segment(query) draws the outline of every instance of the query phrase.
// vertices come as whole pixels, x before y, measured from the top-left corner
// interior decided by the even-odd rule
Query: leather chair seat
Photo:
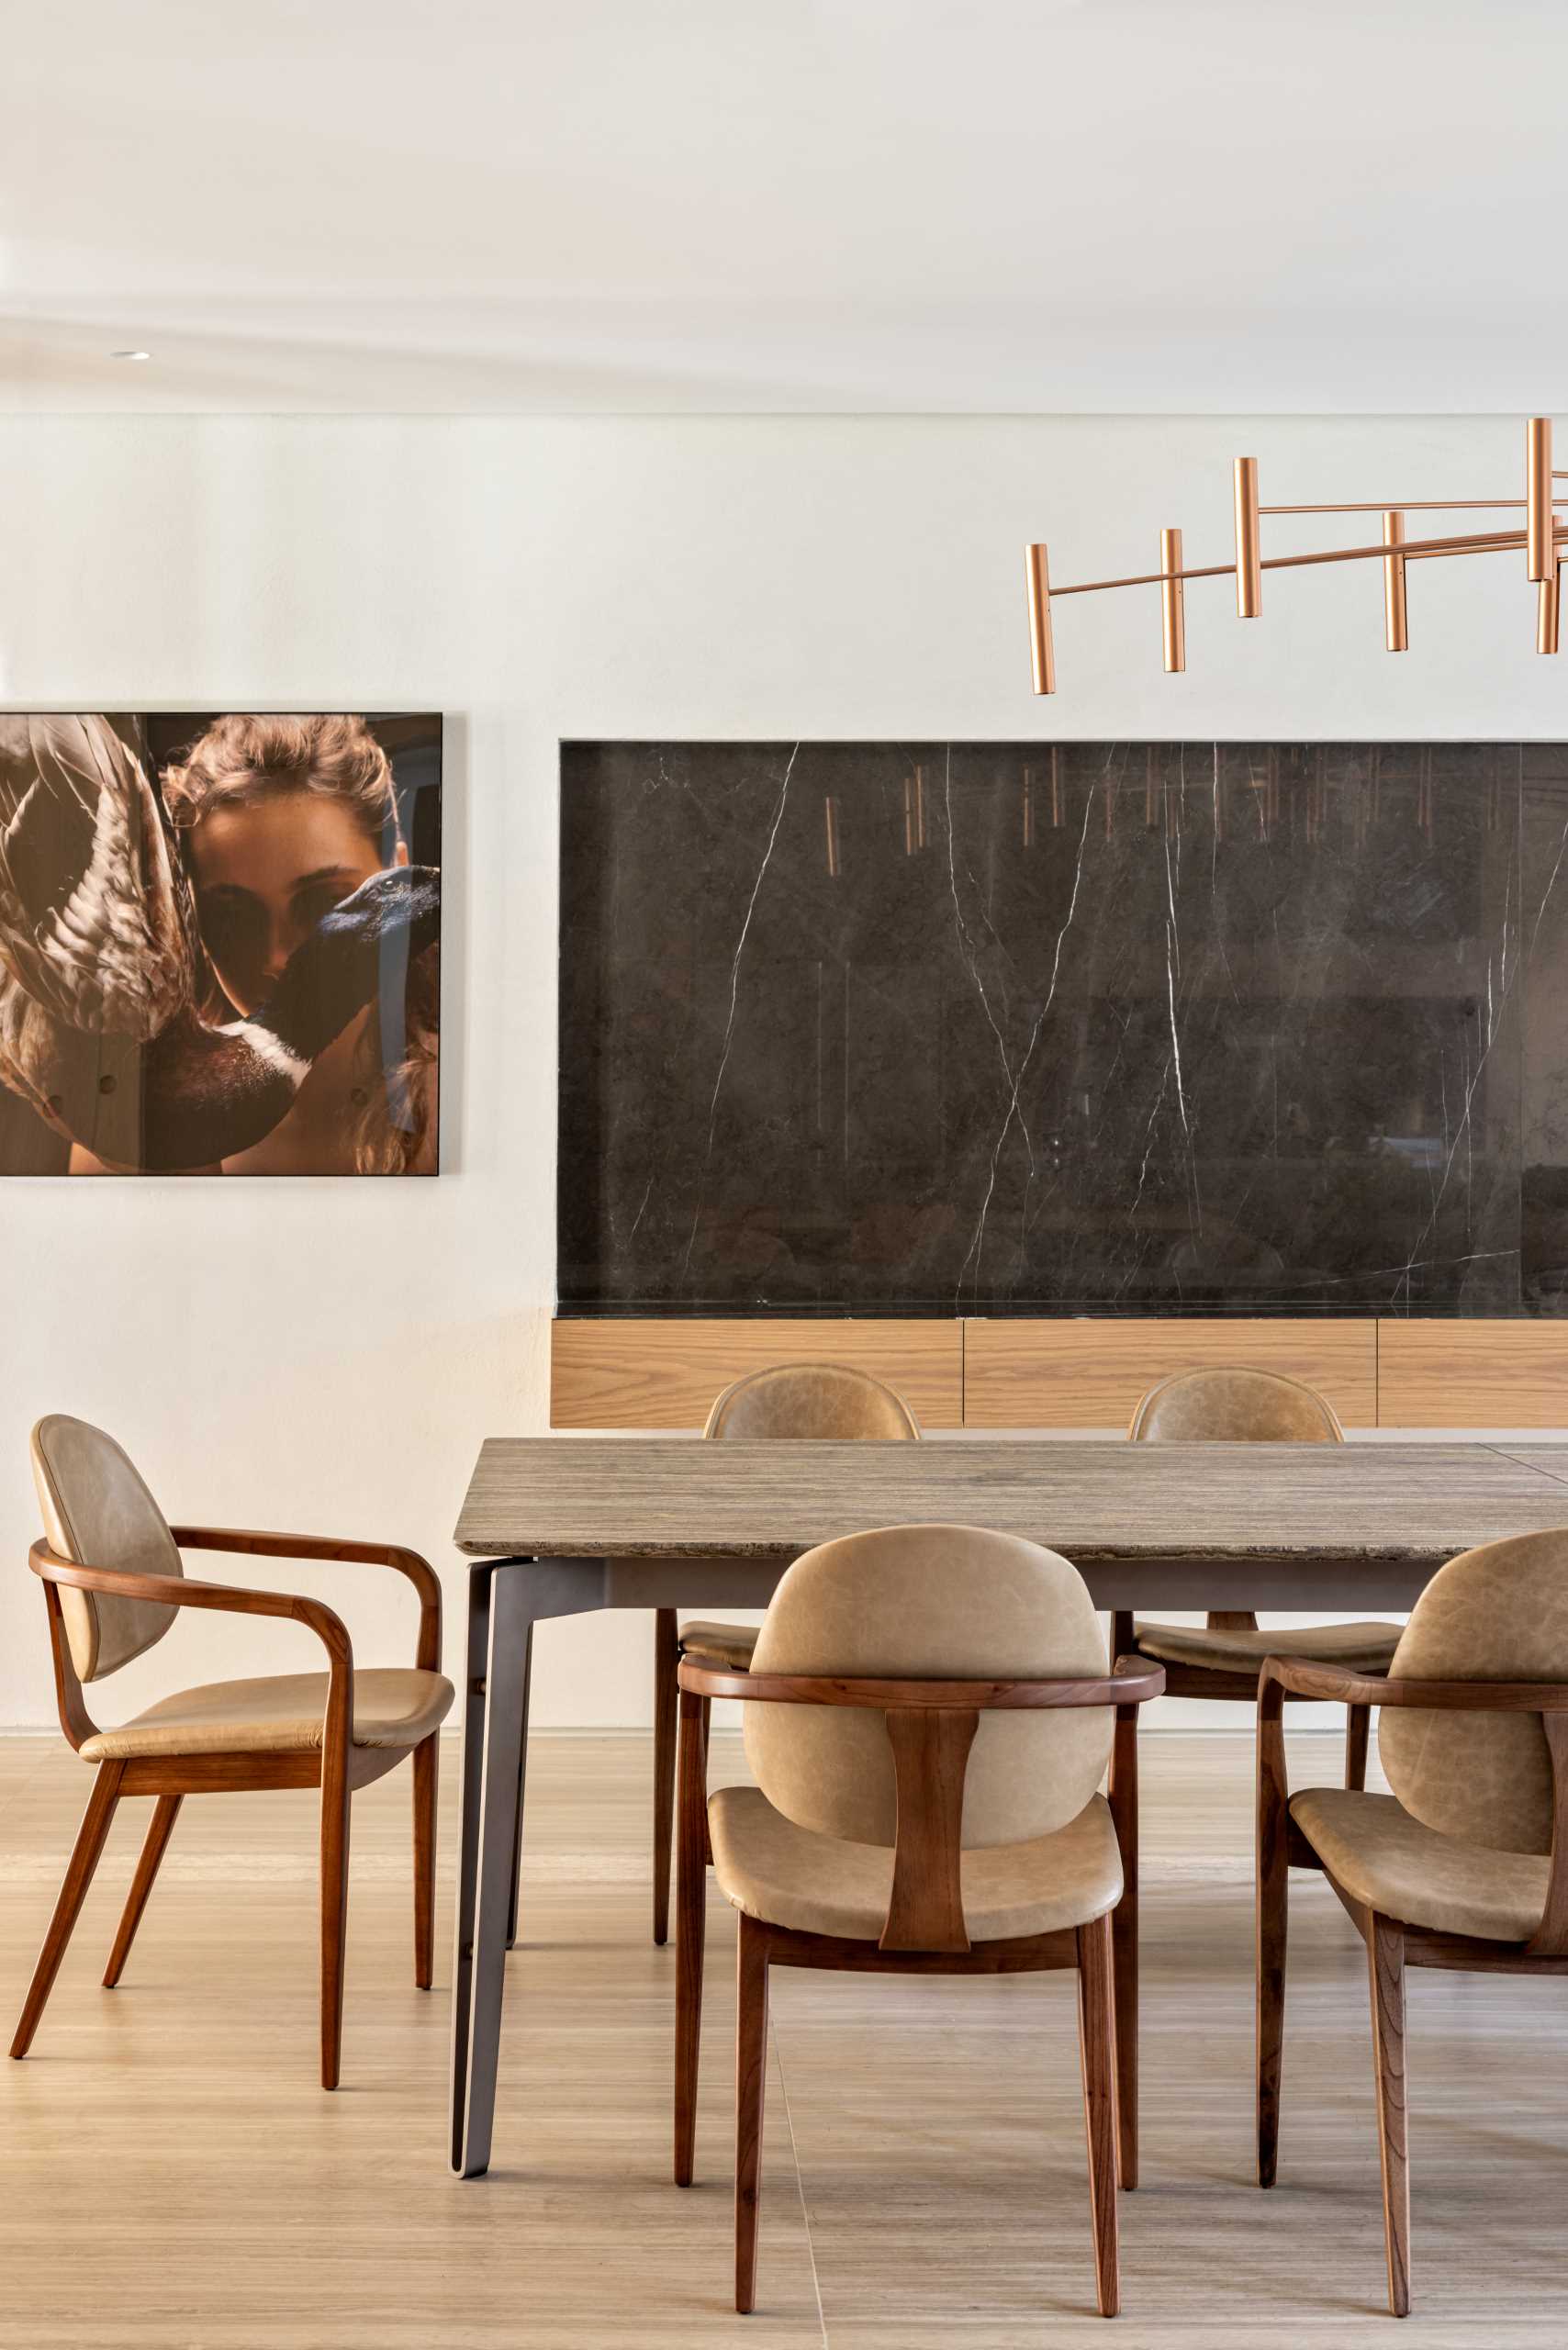
[[[1270,1654],[1335,1664],[1360,1671],[1386,1672],[1402,1632],[1399,1626],[1370,1621],[1294,1628],[1220,1629],[1137,1621],[1134,1630],[1139,1652],[1162,1662],[1226,1671],[1256,1672]]]
[[[711,1796],[708,1814],[715,1877],[727,1901],[754,1919],[792,1930],[879,1942],[887,1919],[894,1861],[890,1848],[857,1842],[801,1828],[777,1810],[758,1788],[731,1785]],[[966,1924],[971,1942],[995,1941],[1085,1924],[1114,1908],[1123,1890],[1122,1861],[1106,1800],[1097,1794],[1068,1826],[1030,1841],[965,1850],[961,1864]]]
[[[680,1628],[679,1639],[681,1653],[711,1667],[739,1671],[750,1670],[759,1628],[711,1620],[694,1620]]]
[[[1303,1790],[1291,1801],[1291,1814],[1333,1875],[1351,1897],[1406,1924],[1501,1942],[1525,1942],[1536,1931],[1544,1909],[1550,1863],[1546,1857],[1472,1844],[1423,1825],[1392,1796],[1338,1789]]]
[[[320,1749],[330,1676],[323,1673],[259,1677],[207,1684],[166,1696],[119,1727],[100,1731],[84,1740],[80,1752],[87,1762],[162,1755],[237,1753]],[[454,1700],[454,1687],[443,1675],[418,1669],[372,1668],[354,1672],[353,1743],[367,1748],[408,1747],[420,1743],[444,1720]]]

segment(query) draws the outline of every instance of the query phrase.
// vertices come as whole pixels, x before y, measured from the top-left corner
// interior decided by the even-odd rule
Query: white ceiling
[[[1559,293],[1567,185],[1568,6],[1552,0],[136,0],[13,1],[0,95],[0,406],[15,410],[864,411],[1502,411],[1568,406],[1568,308]]]

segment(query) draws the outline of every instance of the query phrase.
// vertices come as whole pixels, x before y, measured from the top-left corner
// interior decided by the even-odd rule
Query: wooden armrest
[[[120,1598],[140,1600],[176,1607],[190,1607],[287,1618],[301,1622],[317,1634],[328,1650],[334,1671],[352,1671],[352,1644],[346,1625],[330,1608],[306,1595],[211,1583],[186,1577],[140,1574],[80,1565],[61,1557],[41,1539],[31,1546],[28,1564],[47,1582]]]
[[[415,1663],[418,1669],[439,1671],[442,1659],[442,1593],[436,1572],[421,1555],[401,1546],[321,1536],[211,1526],[176,1526],[171,1529],[177,1548],[272,1557],[386,1566],[405,1576],[414,1585],[420,1600],[420,1618]]]
[[[1123,1658],[1114,1676],[1033,1681],[949,1681],[765,1674],[704,1667],[690,1660],[681,1660],[678,1675],[680,1687],[700,1696],[880,1709],[969,1712],[1049,1707],[1122,1707],[1142,1704],[1161,1694],[1166,1684],[1163,1666]]]
[[[353,1650],[347,1627],[332,1609],[307,1595],[207,1583],[186,1577],[131,1573],[77,1564],[57,1555],[42,1539],[29,1548],[29,1565],[46,1583],[179,1608],[188,1607],[297,1620],[320,1639],[329,1655],[328,1690],[323,1726],[324,1770],[330,1765],[340,1781],[347,1769],[353,1719]],[[61,1722],[68,1740],[77,1750],[95,1730],[62,1631],[57,1590],[48,1592]]]
[[[1270,1683],[1298,1696],[1350,1704],[1494,1712],[1568,1712],[1568,1684],[1399,1679],[1360,1673],[1348,1668],[1295,1658],[1270,1657],[1264,1661],[1260,1678],[1260,1704]]]

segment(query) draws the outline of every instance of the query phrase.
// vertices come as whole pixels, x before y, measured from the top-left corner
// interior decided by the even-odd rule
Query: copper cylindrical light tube
[[[1031,543],[1025,550],[1026,582],[1029,610],[1033,685],[1036,695],[1049,695],[1057,690],[1049,599],[1047,549],[1044,543]]]
[[[1259,618],[1261,607],[1261,567],[1258,461],[1250,456],[1235,460],[1235,519],[1238,613],[1241,618]]]
[[[1390,652],[1403,652],[1408,648],[1406,563],[1403,554],[1389,554],[1383,561],[1386,646]],[[1403,548],[1405,538],[1404,516],[1400,510],[1384,510],[1383,518],[1383,544],[1392,549]]]
[[[1182,534],[1181,529],[1162,529],[1160,535],[1161,597],[1164,666],[1166,673],[1178,673],[1185,671],[1184,590],[1181,574],[1182,564]]]
[[[1531,418],[1527,423],[1527,528],[1528,576],[1534,583],[1549,580],[1554,567],[1552,520],[1552,427],[1550,418]]]
[[[1555,655],[1560,648],[1561,590],[1562,577],[1561,565],[1554,562],[1551,575],[1538,584],[1538,621],[1537,651],[1542,655]]]

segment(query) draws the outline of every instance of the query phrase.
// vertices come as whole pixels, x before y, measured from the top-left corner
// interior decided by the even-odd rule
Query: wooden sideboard
[[[964,1328],[964,1425],[997,1428],[1031,1427],[1125,1427],[1141,1395],[1153,1382],[1175,1371],[1205,1364],[1243,1362],[1301,1379],[1323,1393],[1347,1427],[1377,1425],[1377,1325],[1370,1320],[1138,1319],[1003,1319],[966,1321]]]
[[[949,1319],[556,1319],[552,1333],[552,1425],[558,1427],[700,1428],[718,1393],[734,1379],[777,1362],[825,1360],[853,1364],[885,1381],[903,1395],[924,1426],[950,1427],[964,1425],[963,1323]]]
[[[1385,1320],[1378,1323],[1378,1415],[1383,1425],[1405,1427],[1559,1427],[1568,1424],[1568,1320]]]
[[[552,1426],[564,1428],[700,1428],[717,1393],[734,1378],[774,1361],[826,1360],[854,1363],[890,1382],[928,1427],[1120,1427],[1147,1385],[1170,1371],[1199,1362],[1248,1362],[1301,1378],[1327,1395],[1348,1427],[1556,1427],[1568,1426],[1568,1321],[1193,1318],[806,1319],[767,1316],[752,1319],[557,1318],[552,1331]]]

